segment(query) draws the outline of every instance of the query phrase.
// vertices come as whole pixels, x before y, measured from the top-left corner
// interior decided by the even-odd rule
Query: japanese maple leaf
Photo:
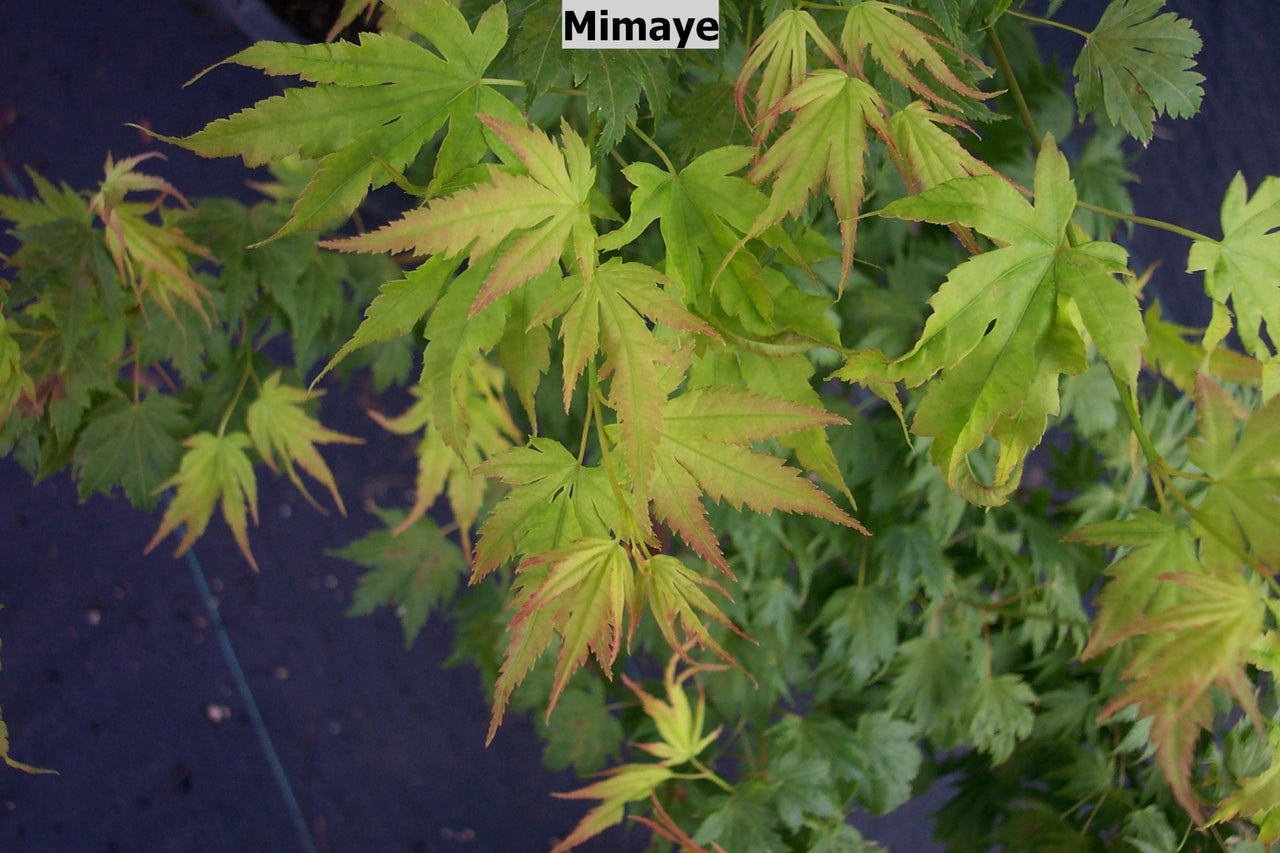
[[[689,547],[727,573],[729,569],[700,499],[702,495],[763,513],[779,510],[813,515],[866,532],[862,525],[834,504],[825,493],[780,458],[753,450],[750,443],[818,426],[844,423],[843,419],[822,410],[762,396],[728,386],[692,390],[668,400],[662,410],[660,440],[655,452],[655,468],[651,486],[654,514],[682,536]]]
[[[632,763],[605,770],[604,778],[585,787],[571,792],[552,795],[564,799],[596,799],[601,801],[576,825],[573,831],[552,849],[551,853],[564,853],[623,820],[626,803],[649,798],[661,784],[676,775],[672,769],[661,764],[644,764]]]
[[[322,245],[345,251],[380,252],[414,251],[418,255],[444,254],[454,256],[468,252],[472,265],[493,259],[488,275],[470,311],[473,317],[499,297],[551,268],[563,256],[582,265],[595,256],[595,231],[591,222],[589,196],[595,184],[595,172],[587,146],[567,124],[562,126],[562,145],[557,145],[539,130],[488,116],[478,119],[504,142],[511,152],[498,151],[510,165],[521,167],[526,174],[514,174],[491,166],[489,182],[464,189],[409,213],[379,230],[352,238],[328,241]]]
[[[939,49],[950,49],[945,40],[922,31],[903,16],[915,16],[928,21],[928,15],[894,4],[868,0],[850,8],[841,37],[841,46],[854,67],[861,67],[865,52],[891,76],[919,96],[935,104],[959,110],[960,106],[936,90],[934,85],[918,76],[913,69],[918,66],[927,70],[933,79],[952,92],[969,98],[986,99],[989,95],[965,83],[951,70]]]
[[[1077,78],[1076,97],[1082,117],[1103,107],[1109,121],[1146,144],[1153,137],[1153,120],[1159,112],[1186,119],[1198,111],[1203,95],[1203,76],[1193,71],[1195,54],[1201,49],[1201,40],[1188,21],[1171,12],[1160,14],[1165,5],[1163,0],[1112,0],[1093,31],[1073,68]]]
[[[597,247],[605,251],[623,247],[637,238],[657,219],[666,251],[664,273],[677,287],[685,303],[694,307],[704,316],[714,315],[713,298],[725,312],[736,317],[749,333],[768,335],[777,331],[773,323],[774,300],[764,279],[765,271],[752,253],[737,250],[768,202],[765,196],[748,180],[731,174],[748,166],[755,150],[745,146],[725,146],[705,153],[674,174],[647,163],[632,163],[623,173],[634,186],[629,219],[622,227],[601,237]]]
[[[758,184],[772,179],[768,204],[750,227],[749,236],[757,236],[789,214],[796,215],[824,183],[835,208],[842,239],[842,282],[852,266],[859,210],[864,194],[865,164],[868,125],[887,141],[892,141],[885,123],[886,108],[877,90],[864,80],[837,69],[815,70],[773,107],[773,113],[795,112],[790,125],[774,143],[767,147],[747,177]]]
[[[563,287],[576,295],[561,319],[561,334],[564,339],[564,402],[567,409],[581,371],[598,351],[604,355],[598,377],[609,380],[608,402],[617,414],[621,431],[620,445],[632,477],[635,504],[642,532],[648,532],[648,485],[654,466],[654,455],[662,422],[663,403],[668,395],[662,384],[664,371],[674,369],[683,373],[680,355],[658,339],[647,320],[672,328],[719,338],[715,331],[669,295],[661,286],[668,279],[648,266],[611,259],[597,269],[588,281],[576,274],[565,279]]]
[[[295,463],[329,490],[340,512],[345,516],[345,508],[331,472],[314,445],[332,443],[359,444],[364,440],[324,428],[302,408],[302,404],[318,394],[280,384],[280,373],[276,372],[263,382],[257,399],[249,406],[246,417],[248,431],[255,447],[271,469],[276,472],[281,465],[294,484],[314,507],[320,508],[306,488],[294,467]]]
[[[911,386],[919,386],[941,371],[941,376],[931,382],[911,424],[916,434],[933,437],[930,454],[952,487],[977,504],[1000,504],[1018,484],[1025,455],[1041,441],[1049,415],[1058,413],[1058,376],[1085,371],[1084,344],[1067,308],[1073,304],[1084,328],[1116,375],[1132,385],[1136,379],[1145,332],[1136,299],[1117,277],[1125,271],[1125,250],[1109,242],[1070,243],[1066,234],[1077,199],[1065,159],[1048,138],[1036,163],[1034,208],[1004,178],[985,175],[956,179],[887,206],[883,215],[969,227],[989,237],[1000,247],[976,256],[957,267],[930,301],[933,310],[915,347],[889,367],[889,374]],[[1001,444],[991,484],[979,482],[966,458],[989,434]]]
[[[764,30],[750,49],[739,73],[734,89],[734,96],[739,110],[746,119],[745,96],[751,79],[757,71],[763,69],[761,81],[755,93],[756,132],[759,137],[767,136],[776,124],[777,114],[773,109],[782,98],[803,79],[808,69],[808,43],[811,39],[819,51],[834,63],[840,64],[839,52],[809,12],[797,9],[789,9],[781,12]]]
[[[1196,400],[1200,436],[1189,443],[1189,458],[1213,481],[1199,507],[1200,517],[1213,526],[1202,547],[1207,560],[1227,565],[1240,562],[1227,549],[1232,546],[1249,552],[1273,571],[1280,566],[1280,461],[1275,452],[1280,443],[1280,397],[1274,398],[1264,407],[1248,416],[1244,428],[1240,431],[1240,421],[1246,418],[1237,403],[1218,385],[1202,375],[1197,379]]]
[[[178,473],[163,484],[162,488],[176,487],[176,494],[163,516],[160,526],[144,550],[148,554],[168,533],[185,524],[182,538],[173,556],[182,556],[205,530],[216,504],[221,503],[222,513],[241,551],[254,569],[258,567],[248,545],[246,526],[246,513],[257,524],[257,491],[253,465],[245,452],[251,443],[250,435],[236,431],[215,436],[207,432],[196,433],[183,443],[188,449],[181,459]]]
[[[503,372],[483,359],[472,360],[467,373],[458,378],[463,404],[472,412],[464,443],[457,450],[446,441],[435,421],[433,401],[423,394],[421,384],[413,389],[418,398],[413,406],[397,417],[388,418],[375,411],[368,413],[383,428],[400,435],[422,433],[416,452],[418,463],[414,504],[392,532],[397,536],[407,530],[427,513],[440,495],[445,494],[458,527],[464,554],[471,556],[471,528],[479,517],[486,491],[486,478],[471,471],[485,459],[496,456],[510,448],[520,435],[502,401]]]
[[[1125,669],[1126,688],[1106,705],[1099,717],[1104,719],[1136,702],[1140,716],[1153,718],[1150,737],[1156,748],[1157,760],[1178,802],[1198,820],[1200,810],[1191,786],[1191,759],[1198,737],[1212,725],[1213,705],[1209,687],[1224,686],[1253,718],[1258,712],[1244,665],[1264,625],[1264,600],[1239,571],[1238,562],[1217,571],[1205,563],[1207,539],[1198,556],[1190,532],[1149,511],[1142,511],[1127,521],[1095,523],[1071,535],[1071,539],[1131,549],[1106,570],[1111,577],[1098,600],[1099,614],[1084,656],[1091,657],[1135,637],[1137,645]]]
[[[526,559],[518,568],[514,617],[510,625],[511,637],[495,687],[495,703],[489,734],[490,741],[501,721],[509,695],[558,633],[561,640],[547,711],[548,717],[572,675],[593,655],[608,676],[620,650],[626,607],[634,606],[635,570],[623,544],[609,536],[588,536],[575,540],[567,546]]]
[[[299,77],[315,86],[291,88],[229,118],[216,120],[195,134],[174,142],[205,156],[241,156],[248,167],[262,165],[294,155],[320,159],[316,174],[295,202],[291,217],[276,237],[303,229],[318,230],[351,214],[370,190],[390,183],[448,123],[448,133],[435,159],[435,181],[439,185],[480,160],[486,150],[479,113],[519,121],[517,107],[484,81],[486,70],[507,41],[507,17],[503,4],[491,5],[471,31],[461,11],[445,0],[383,0],[410,32],[435,47],[439,53],[394,33],[363,33],[359,44],[344,42],[311,45],[259,42],[225,61],[280,75]]]
[[[1236,328],[1246,349],[1257,358],[1266,362],[1274,354],[1261,337],[1264,327],[1274,346],[1280,335],[1280,177],[1265,178],[1251,199],[1243,176],[1237,173],[1224,196],[1221,213],[1224,238],[1220,241],[1195,240],[1188,257],[1188,271],[1205,271],[1206,290],[1216,302],[1223,304],[1230,300],[1238,321]]]
[[[146,218],[170,197],[186,208],[190,205],[178,190],[162,178],[136,171],[136,165],[150,158],[162,156],[153,152],[116,161],[107,156],[104,179],[97,193],[90,199],[89,208],[103,223],[106,234],[106,244],[121,280],[133,288],[140,301],[143,295],[150,297],[166,314],[176,319],[175,301],[186,303],[208,323],[204,302],[208,297],[207,291],[194,277],[191,258],[212,259],[211,252],[188,239],[179,228],[157,224]],[[153,197],[144,201],[127,200],[132,193],[155,192]]]
[[[925,102],[917,100],[895,112],[888,123],[889,134],[894,143],[892,150],[900,161],[899,168],[909,185],[916,191],[926,190],[955,178],[994,173],[991,167],[965,150],[957,139],[945,130],[942,125],[965,127],[961,121],[932,111]]]
[[[527,446],[512,448],[491,458],[475,469],[477,474],[498,478],[512,488],[487,516],[481,526],[473,569],[472,584],[516,556],[531,556],[561,548],[584,536],[605,536],[610,528],[619,526],[620,511],[606,472],[599,467],[585,466],[560,443],[548,438],[532,438]]]

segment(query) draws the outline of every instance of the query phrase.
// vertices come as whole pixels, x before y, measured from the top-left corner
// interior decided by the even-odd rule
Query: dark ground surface
[[[140,851],[295,851],[299,843],[186,568],[163,550],[141,555],[160,516],[98,497],[81,504],[65,475],[35,486],[13,462],[0,462],[1,701],[19,759],[60,770],[61,776],[30,777],[0,768],[0,852],[9,853]],[[335,447],[326,453],[353,513],[349,519],[319,516],[282,480],[262,478],[262,525],[250,534],[263,571],[253,575],[218,521],[196,547],[220,601],[223,616],[320,851],[340,853],[432,851],[536,853],[572,827],[584,808],[546,795],[577,786],[569,775],[545,772],[529,720],[510,718],[489,750],[482,747],[488,712],[474,672],[440,668],[449,648],[447,624],[435,618],[408,653],[392,615],[344,619],[357,569],[323,554],[359,536],[373,520],[357,508],[364,494],[402,491],[411,483],[412,448],[373,429],[350,398],[334,394],[324,401],[325,424],[370,438],[363,448]],[[195,0],[0,0],[0,143],[10,164],[83,189],[98,180],[107,150],[120,157],[160,148],[124,121],[183,136],[272,92],[270,81],[252,72],[225,67],[184,92],[181,83],[247,43],[214,9]],[[1206,43],[1200,65],[1208,80],[1205,112],[1193,122],[1161,122],[1134,189],[1139,211],[1215,235],[1221,194],[1237,168],[1254,188],[1264,174],[1280,174],[1280,4],[1273,0],[1207,0],[1168,4],[1194,20]],[[1185,241],[1140,231],[1132,247],[1142,263],[1163,260],[1157,279],[1174,318],[1189,321],[1206,315],[1198,281],[1175,273],[1185,265]],[[162,174],[190,195],[223,194],[242,185],[246,174],[236,161],[205,161],[166,146]],[[865,825],[870,834],[904,853],[932,850],[920,805]],[[1087,26],[1105,3],[1075,0],[1067,6]],[[626,850],[625,838],[617,836],[588,850]],[[210,705],[231,709],[224,722],[210,721]]]

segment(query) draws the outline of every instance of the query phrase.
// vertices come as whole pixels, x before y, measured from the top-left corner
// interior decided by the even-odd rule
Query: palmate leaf
[[[766,28],[748,52],[735,85],[734,96],[740,113],[746,118],[745,95],[751,79],[757,71],[763,69],[761,82],[755,93],[755,129],[758,137],[766,137],[777,123],[778,113],[774,108],[805,76],[808,70],[808,44],[811,39],[819,51],[835,64],[840,64],[839,52],[809,12],[797,9],[783,10]]]
[[[486,494],[486,478],[471,471],[484,460],[496,456],[510,448],[520,435],[501,400],[502,372],[486,361],[477,358],[456,383],[463,393],[460,404],[470,411],[469,426],[463,443],[456,447],[447,442],[433,415],[437,407],[423,392],[421,384],[413,390],[418,400],[401,415],[390,419],[373,410],[368,413],[383,428],[400,435],[423,432],[417,448],[417,472],[414,503],[393,532],[399,534],[425,516],[442,493],[447,495],[453,518],[457,523],[465,555],[471,559],[471,528],[479,516]]]
[[[868,0],[850,8],[841,37],[841,47],[854,67],[861,67],[865,52],[893,78],[929,102],[959,110],[960,106],[915,73],[915,66],[923,67],[946,90],[969,98],[984,99],[990,96],[962,81],[951,69],[938,48],[950,49],[945,40],[929,35],[914,25],[908,18],[915,16],[927,20],[927,16],[894,4]]]
[[[668,395],[662,384],[664,372],[671,369],[684,373],[680,354],[658,340],[647,321],[672,329],[719,338],[716,332],[662,289],[668,279],[648,266],[611,259],[594,271],[588,280],[577,274],[565,277],[560,291],[576,294],[561,320],[561,335],[564,340],[563,399],[567,411],[576,385],[589,360],[599,351],[605,356],[597,375],[609,381],[608,402],[617,414],[621,430],[621,446],[632,480],[634,502],[641,535],[648,535],[649,483],[655,467],[654,456],[662,424],[663,403]]]
[[[1206,291],[1216,302],[1224,305],[1229,298],[1238,320],[1236,328],[1247,351],[1263,361],[1273,356],[1280,333],[1280,178],[1270,176],[1262,181],[1252,198],[1248,198],[1248,189],[1242,174],[1237,173],[1225,194],[1221,214],[1224,238],[1220,241],[1195,240],[1188,257],[1188,270],[1205,272]],[[1264,328],[1271,343],[1271,347],[1261,338]]]
[[[177,469],[182,452],[179,438],[189,433],[190,425],[178,400],[167,394],[153,393],[136,402],[114,397],[93,409],[76,445],[75,457],[79,478],[79,492],[83,498],[95,492],[109,492],[118,484],[135,507],[146,508],[154,507],[156,490]]]
[[[1274,571],[1280,564],[1280,398],[1274,399],[1263,408],[1249,415],[1243,431],[1238,430],[1243,414],[1232,398],[1217,384],[1202,376],[1197,380],[1196,397],[1200,437],[1188,443],[1189,456],[1213,481],[1199,508],[1199,520],[1211,528],[1205,538],[1203,555],[1208,562],[1229,565],[1238,561],[1227,548],[1248,552]]]
[[[313,506],[320,508],[305,487],[293,465],[299,466],[328,489],[341,513],[345,515],[345,508],[331,471],[314,445],[331,443],[362,444],[363,439],[327,429],[304,411],[302,404],[318,394],[280,384],[280,373],[276,372],[262,383],[257,399],[249,406],[246,416],[247,429],[255,447],[273,472],[283,467],[289,478]]]
[[[1018,674],[1006,673],[999,676],[981,680],[973,685],[966,700],[966,715],[969,720],[969,734],[976,746],[989,754],[994,764],[1000,764],[1008,759],[1018,741],[1025,740],[1031,733],[1036,717],[1031,707],[1036,701],[1036,694]]]
[[[0,427],[4,426],[17,403],[24,396],[34,398],[36,393],[34,382],[23,368],[21,348],[12,335],[20,328],[15,320],[0,314]]]
[[[480,160],[486,150],[478,114],[496,115],[518,122],[518,112],[512,103],[483,81],[485,71],[507,41],[506,7],[499,3],[486,10],[472,32],[460,11],[445,0],[385,0],[405,27],[435,47],[439,54],[395,34],[362,33],[359,45],[346,42],[311,45],[259,42],[225,61],[284,76],[297,76],[315,86],[287,90],[229,118],[216,120],[192,136],[173,141],[205,156],[241,156],[248,166],[262,165],[293,155],[320,159],[318,171],[294,204],[292,215],[276,237],[304,229],[317,230],[350,215],[370,189],[389,184],[447,122],[450,130],[436,158],[435,181],[440,184]]]
[[[943,129],[942,125],[963,126],[960,121],[932,111],[924,101],[915,100],[902,109],[895,112],[887,125],[893,148],[901,162],[899,168],[910,186],[916,191],[926,190],[955,178],[994,174],[992,168],[966,151],[955,137]]]
[[[1150,737],[1157,749],[1157,760],[1178,802],[1197,820],[1201,820],[1199,806],[1191,789],[1192,753],[1201,731],[1210,728],[1213,716],[1209,687],[1219,685],[1229,691],[1258,726],[1262,725],[1253,694],[1254,686],[1244,669],[1249,655],[1263,629],[1265,608],[1263,596],[1236,571],[1214,578],[1201,573],[1166,573],[1166,581],[1187,587],[1188,600],[1145,617],[1135,629],[1146,637],[1123,672],[1130,685],[1101,711],[1102,720],[1136,702],[1139,715],[1154,717]]]
[[[192,267],[193,259],[212,259],[208,250],[194,243],[178,228],[154,223],[146,217],[168,198],[173,198],[185,207],[190,205],[179,191],[164,179],[136,171],[134,167],[147,159],[161,155],[154,152],[116,161],[107,156],[104,179],[97,193],[90,199],[89,208],[103,223],[107,246],[121,280],[133,288],[139,300],[145,295],[155,302],[165,313],[176,320],[175,300],[192,308],[207,322],[204,302],[208,297],[207,289],[195,279]],[[152,192],[156,196],[146,201],[125,201],[129,193]]]
[[[148,554],[168,534],[183,524],[184,531],[174,556],[182,556],[205,530],[216,505],[220,502],[223,515],[239,548],[254,569],[258,568],[248,545],[246,515],[257,524],[257,490],[253,466],[246,452],[252,441],[247,433],[235,431],[216,435],[202,431],[183,442],[187,450],[182,457],[177,474],[162,484],[163,488],[176,487],[176,495],[168,506],[158,529],[143,551]]]
[[[973,257],[955,269],[930,301],[933,311],[914,349],[888,367],[890,373],[910,386],[920,385],[940,370],[942,375],[931,383],[912,423],[912,432],[933,437],[931,456],[953,488],[975,504],[1001,504],[1018,484],[1025,455],[1041,441],[1049,415],[1058,413],[1058,375],[1084,372],[1084,345],[1067,309],[1071,304],[1111,370],[1132,386],[1136,379],[1145,332],[1136,298],[1116,277],[1125,271],[1125,250],[1109,242],[1068,243],[1067,230],[1077,200],[1064,158],[1048,138],[1037,161],[1034,208],[1002,177],[980,176],[953,180],[918,195],[893,202],[883,211],[886,216],[966,226],[986,235],[1002,247]],[[1001,445],[992,483],[979,482],[966,458],[989,434]]]
[[[527,446],[514,448],[487,461],[476,469],[477,474],[497,477],[513,488],[486,518],[481,527],[474,562],[472,584],[503,564],[517,557],[529,557],[561,548],[584,536],[605,536],[621,515],[607,472],[598,467],[582,465],[561,443],[545,438],[532,438]]]
[[[1157,751],[1157,761],[1181,806],[1198,819],[1199,808],[1190,786],[1192,755],[1198,737],[1212,724],[1213,710],[1209,687],[1216,685],[1227,688],[1251,716],[1256,716],[1256,707],[1244,665],[1263,627],[1264,605],[1262,595],[1242,577],[1238,565],[1226,566],[1215,575],[1209,573],[1187,532],[1155,513],[1144,510],[1128,521],[1094,523],[1071,535],[1071,539],[1132,549],[1107,570],[1112,577],[1098,600],[1099,617],[1083,657],[1092,657],[1132,637],[1139,641],[1123,673],[1129,685],[1102,710],[1101,720],[1136,702],[1140,716],[1154,718],[1149,736]]]
[[[366,568],[358,583],[347,616],[368,615],[384,604],[395,608],[403,630],[406,649],[410,648],[432,612],[446,604],[452,598],[468,566],[459,548],[445,537],[434,523],[425,519],[410,520],[402,510],[380,508],[377,513],[384,525],[383,529],[375,530],[341,548],[327,553]]]
[[[619,541],[605,536],[587,536],[567,546],[526,559],[517,570],[535,581],[524,585],[510,626],[512,635],[495,688],[495,702],[489,737],[491,741],[511,692],[553,639],[553,632],[545,628],[549,622],[561,640],[547,712],[551,712],[572,675],[593,655],[607,676],[611,674],[625,629],[625,609],[634,602],[635,574],[630,557]],[[539,627],[533,634],[523,634],[525,622]]]
[[[675,775],[675,771],[661,764],[626,764],[604,772],[606,778],[580,789],[566,793],[556,793],[552,795],[564,799],[598,799],[602,801],[584,817],[569,835],[552,848],[551,853],[564,853],[622,820],[626,803],[649,798],[658,787]]]
[[[311,383],[312,388],[334,367],[351,353],[366,346],[388,340],[407,333],[430,311],[437,301],[456,265],[448,256],[436,255],[408,272],[402,278],[384,283],[366,310],[362,322],[349,341],[345,342]]]
[[[1169,571],[1187,573],[1201,570],[1194,539],[1186,528],[1180,527],[1167,517],[1147,510],[1138,510],[1133,518],[1119,522],[1101,522],[1089,525],[1069,535],[1070,540],[1131,549],[1108,568],[1107,573],[1111,578],[1098,596],[1092,634],[1080,657],[1089,659],[1134,635],[1143,615],[1172,606],[1185,598],[1186,588],[1163,580],[1162,576]]]
[[[746,146],[725,146],[704,153],[675,175],[646,163],[631,164],[623,172],[636,189],[632,192],[630,216],[622,227],[601,237],[597,247],[605,251],[621,248],[638,238],[654,220],[658,220],[666,252],[664,271],[683,295],[683,301],[707,317],[722,312],[734,316],[748,332],[767,336],[777,332],[773,319],[773,303],[760,262],[749,252],[740,251],[743,239],[767,204],[766,196],[747,180],[731,174],[748,166],[755,152]]]
[[[668,400],[662,411],[660,440],[655,452],[655,471],[651,485],[654,514],[682,537],[690,548],[727,573],[729,568],[701,504],[701,495],[764,513],[779,510],[808,514],[865,532],[861,524],[838,507],[819,488],[777,457],[754,451],[749,442],[794,433],[808,428],[843,423],[843,419],[822,410],[757,395],[729,386],[692,390]]]
[[[868,125],[883,139],[892,140],[885,122],[886,108],[879,93],[867,82],[838,69],[815,70],[772,108],[771,113],[796,112],[789,127],[761,156],[748,175],[758,185],[772,178],[768,205],[752,224],[748,234],[757,236],[789,214],[796,215],[824,182],[837,214],[842,240],[841,281],[846,278],[852,266],[859,210],[863,198]]]
[[[327,241],[322,245],[343,251],[400,252],[411,250],[421,256],[437,254],[460,256],[467,251],[472,265],[488,264],[488,275],[470,310],[473,317],[498,298],[550,269],[562,256],[584,266],[594,257],[595,230],[591,222],[589,197],[595,182],[595,169],[585,144],[567,124],[562,127],[562,147],[555,144],[540,130],[482,115],[478,119],[510,148],[508,164],[527,171],[517,176],[491,166],[490,181],[436,200],[375,231],[352,238]]]
[[[1082,117],[1103,108],[1111,124],[1120,126],[1133,137],[1147,144],[1152,137],[1154,120],[1158,112],[1187,119],[1198,111],[1203,95],[1203,76],[1193,71],[1195,54],[1201,49],[1201,40],[1188,21],[1171,12],[1159,14],[1165,5],[1163,0],[1112,0],[1090,36],[1073,69],[1077,78],[1076,97]]]

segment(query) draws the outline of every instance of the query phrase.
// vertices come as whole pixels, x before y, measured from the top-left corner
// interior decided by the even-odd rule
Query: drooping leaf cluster
[[[570,798],[598,801],[557,850],[598,835],[630,813],[672,850],[876,850],[847,818],[894,810],[935,777],[951,773],[955,794],[936,824],[952,849],[1214,849],[1216,831],[1268,845],[1280,838],[1276,697],[1259,686],[1275,672],[1280,481],[1275,330],[1280,327],[1280,178],[1227,189],[1220,237],[1194,236],[1187,268],[1203,272],[1215,319],[1204,333],[1167,323],[1142,294],[1156,285],[1110,237],[1132,209],[1121,135],[1146,143],[1159,116],[1191,116],[1201,101],[1194,29],[1157,0],[1113,0],[1083,39],[1073,94],[1038,57],[1028,29],[1047,21],[1019,0],[724,4],[721,52],[561,51],[558,2],[383,0],[378,31],[323,45],[256,44],[228,60],[302,82],[176,143],[202,154],[272,165],[279,182],[259,205],[188,200],[134,158],[108,163],[102,187],[85,195],[37,180],[37,200],[0,199],[19,242],[0,318],[0,443],[41,476],[71,465],[85,494],[117,488],[144,507],[172,489],[151,548],[180,528],[185,551],[219,509],[249,562],[259,460],[307,492],[299,468],[346,508],[319,446],[357,440],[320,424],[306,404],[329,371],[371,366],[379,387],[409,385],[409,408],[373,419],[417,447],[414,504],[379,511],[384,527],[335,554],[366,567],[352,612],[395,606],[410,644],[434,609],[451,608],[459,659],[478,663],[495,698],[489,738],[509,711],[540,711],[549,763],[589,772],[627,756]],[[375,188],[402,187],[412,207],[388,224],[333,233]],[[284,335],[293,361],[277,365],[267,344]],[[378,5],[352,0],[345,20]]]

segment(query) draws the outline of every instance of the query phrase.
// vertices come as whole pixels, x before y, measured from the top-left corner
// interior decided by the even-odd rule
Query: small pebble
[[[232,714],[230,707],[221,703],[208,703],[205,708],[205,715],[213,724],[220,724],[230,718]]]

